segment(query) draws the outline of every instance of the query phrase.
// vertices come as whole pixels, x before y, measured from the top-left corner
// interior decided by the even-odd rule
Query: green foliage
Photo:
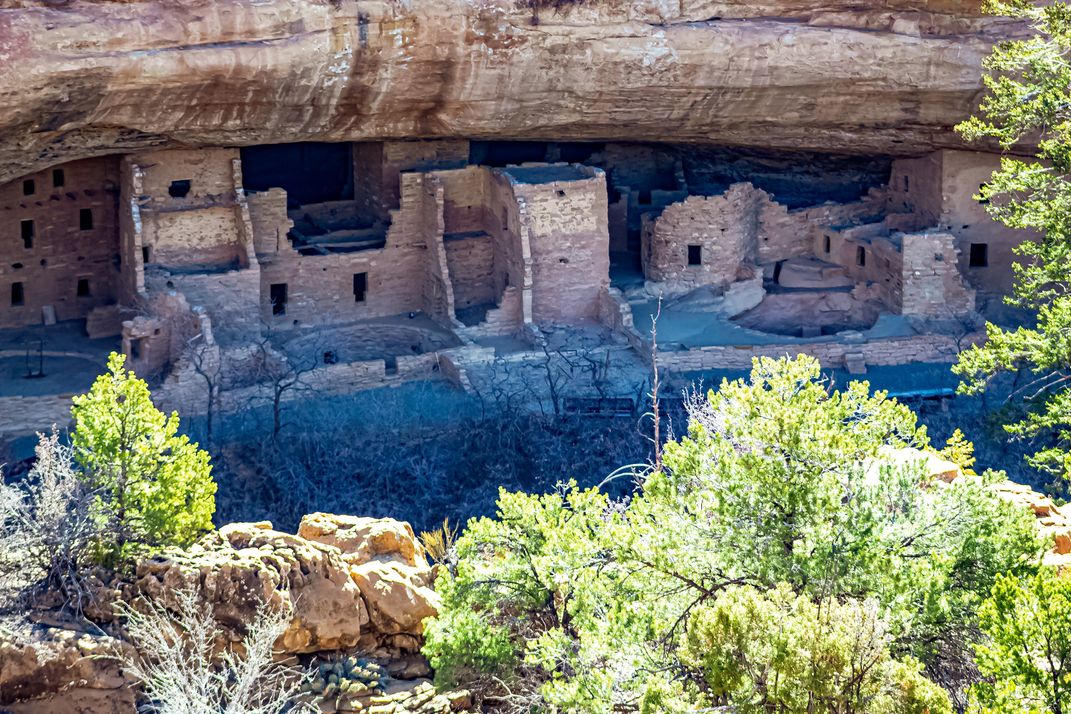
[[[986,680],[973,687],[970,711],[980,714],[1059,714],[1071,706],[1071,579],[1047,568],[1028,578],[999,577],[979,614],[982,629],[989,638],[986,643],[977,647],[977,663]]]
[[[109,358],[107,373],[97,378],[89,392],[74,398],[72,410],[74,425],[72,444],[76,460],[82,468],[90,488],[99,495],[108,514],[112,542],[103,543],[104,557],[109,560],[123,557],[133,545],[187,545],[201,533],[211,528],[216,486],[211,477],[210,458],[184,435],[178,434],[179,419],[176,413],[166,416],[153,406],[148,386],[133,373],[124,369],[125,357],[114,353]]]
[[[966,476],[977,476],[976,472],[972,468],[976,462],[974,455],[974,446],[972,442],[968,441],[960,429],[956,428],[951,437],[946,441],[946,446],[936,453],[941,457],[957,465]]]
[[[890,653],[891,638],[876,601],[816,601],[795,593],[786,583],[766,592],[750,587],[725,589],[710,605],[701,606],[691,614],[680,657],[685,665],[699,670],[716,701],[732,702],[741,714],[775,711],[785,714],[807,714],[811,712],[925,712],[939,714],[952,712],[948,694],[920,674],[920,665],[910,660],[895,660]]]
[[[427,652],[443,684],[472,684],[527,710],[606,712],[616,708],[680,712],[709,704],[709,693],[734,707],[750,707],[761,694],[731,670],[744,656],[759,660],[789,645],[743,619],[732,627],[752,629],[714,659],[704,659],[707,639],[724,630],[711,629],[723,614],[753,609],[765,622],[796,623],[831,653],[821,666],[836,669],[853,650],[848,645],[882,631],[878,673],[852,690],[857,701],[886,702],[863,709],[838,708],[848,693],[835,676],[816,711],[945,711],[948,707],[914,662],[954,688],[977,631],[975,613],[1000,572],[1030,574],[1041,551],[1031,515],[997,498],[979,476],[950,485],[931,481],[904,446],[927,447],[928,440],[910,410],[859,383],[834,392],[822,381],[817,361],[803,356],[796,360],[756,360],[750,381],[723,382],[719,391],[692,403],[689,435],[665,448],[664,470],[648,476],[635,496],[623,503],[570,485],[549,496],[501,493],[498,518],[473,520],[456,544],[456,558],[435,583],[444,600],[439,618],[427,623]],[[833,670],[786,666],[776,698],[787,706]],[[816,631],[815,611],[833,618]]]
[[[1038,313],[1037,326],[1008,330],[988,324],[988,343],[964,352],[955,370],[964,380],[962,392],[980,393],[994,376],[1003,372],[1030,373],[1033,378],[1015,394],[1030,408],[1025,418],[1009,424],[1008,431],[1018,437],[1043,438],[1042,449],[1029,459],[1032,465],[1055,475],[1071,476],[1071,400],[1068,372],[1071,367],[1071,228],[1071,116],[1067,111],[1071,98],[1071,8],[1064,2],[1041,4],[1025,0],[991,1],[985,4],[989,12],[1021,18],[1031,25],[1035,33],[1029,39],[999,43],[984,63],[987,93],[980,106],[981,114],[959,125],[960,132],[969,140],[992,138],[1010,150],[1023,138],[1039,141],[1035,159],[1003,158],[1001,168],[977,195],[994,218],[1010,227],[1033,231],[1017,250],[1022,262],[1016,265],[1016,290],[1011,302]]]

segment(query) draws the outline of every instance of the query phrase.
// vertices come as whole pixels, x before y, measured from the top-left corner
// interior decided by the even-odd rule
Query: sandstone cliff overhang
[[[980,92],[980,63],[994,41],[1021,32],[1021,27],[981,15],[978,1],[888,0],[870,3],[806,0],[575,0],[559,11],[528,0],[270,0],[259,1],[155,0],[141,2],[0,0],[0,182],[74,158],[180,144],[227,146],[303,140],[340,141],[448,137],[556,140],[624,140],[698,142],[770,148],[905,155],[959,144],[952,127],[974,109]]]

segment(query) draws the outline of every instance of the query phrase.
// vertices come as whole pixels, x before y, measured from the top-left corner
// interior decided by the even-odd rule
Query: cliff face
[[[655,140],[861,153],[910,154],[958,143],[950,128],[972,110],[979,92],[979,64],[994,40],[1018,31],[1006,22],[980,15],[979,0],[884,0],[864,4],[842,0],[575,0],[564,11],[541,6],[554,0],[157,0],[146,2],[0,0],[0,182],[60,161],[175,143],[231,145],[293,141],[452,137],[560,140]]]

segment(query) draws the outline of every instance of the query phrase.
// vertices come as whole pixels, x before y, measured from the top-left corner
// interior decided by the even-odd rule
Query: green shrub
[[[133,373],[124,369],[125,357],[113,352],[108,361],[108,373],[98,377],[87,394],[74,397],[72,411],[74,423],[72,443],[76,460],[82,468],[90,488],[99,495],[107,514],[109,536],[102,545],[104,559],[113,561],[124,556],[134,546],[186,545],[212,526],[216,485],[212,479],[210,458],[184,435],[178,434],[179,420],[177,413],[166,416],[153,405],[147,384]]]
[[[834,655],[842,654],[864,601],[882,627],[881,668],[852,695],[872,708],[823,710],[878,712],[876,701],[889,712],[945,711],[947,703],[932,683],[934,677],[956,695],[970,678],[971,645],[977,635],[976,611],[1000,573],[1030,574],[1042,552],[1031,514],[999,499],[981,478],[963,479],[953,485],[933,482],[918,462],[893,459],[886,450],[907,445],[927,449],[928,440],[910,410],[856,382],[837,392],[822,381],[817,361],[803,356],[796,360],[757,360],[750,381],[724,382],[719,391],[691,404],[689,436],[666,446],[663,471],[649,474],[631,500],[615,503],[604,493],[567,486],[550,495],[500,494],[498,518],[470,521],[436,586],[444,597],[439,617],[428,622],[428,653],[444,684],[473,684],[511,700],[517,710],[596,712],[643,707],[648,711],[706,706],[704,691],[716,690],[727,705],[746,708],[756,697],[754,687],[731,679],[730,655],[719,661],[719,673],[699,665],[698,649],[687,659],[677,645],[692,618],[749,593],[768,622],[778,598],[791,605],[800,633],[814,639],[824,631],[804,615],[837,602],[841,617],[826,628],[836,640],[819,640]],[[825,698],[840,702],[851,693],[835,684],[844,664],[829,663],[831,682],[812,672],[775,697],[792,706],[813,687],[832,686]],[[754,656],[760,661],[775,650],[772,646]],[[929,678],[921,676],[915,660],[921,661]]]
[[[919,674],[920,665],[912,660],[896,661],[890,654],[891,637],[888,624],[880,616],[878,602],[828,599],[818,603],[797,594],[785,583],[766,592],[750,587],[728,588],[709,605],[701,606],[692,613],[681,647],[681,662],[698,670],[714,701],[733,704],[741,714],[775,711],[785,714],[908,712],[951,713],[949,695]]]
[[[979,670],[987,678],[972,688],[970,710],[979,714],[1062,714],[1071,704],[1071,579],[1048,568],[1026,578],[998,577],[990,598],[986,600],[979,613],[981,627],[988,639],[976,648]]]

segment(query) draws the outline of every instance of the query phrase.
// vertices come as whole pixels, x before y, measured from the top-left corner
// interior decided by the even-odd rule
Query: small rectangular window
[[[687,245],[687,257],[689,266],[698,266],[702,265],[702,245]]]
[[[364,272],[353,274],[353,291],[355,302],[360,303],[365,301],[367,292],[367,273]]]
[[[29,249],[33,247],[34,237],[35,237],[34,220],[22,220],[20,224],[21,236],[24,246],[24,248]]]
[[[831,251],[831,239],[829,235],[824,235],[824,252],[828,255]]]
[[[93,216],[92,209],[84,208],[79,211],[79,220],[80,230],[93,230]]]
[[[188,180],[176,180],[171,182],[168,191],[170,197],[177,198],[183,198],[187,196],[191,190],[192,180],[186,179]]]
[[[146,264],[150,263],[150,246],[142,246],[142,253],[143,263]]]
[[[11,284],[11,306],[20,306],[24,305],[25,296],[24,293],[24,284],[21,282],[16,282]]]
[[[53,187],[58,188],[65,186],[65,173],[63,169],[53,169],[52,174],[52,181]]]
[[[910,189],[909,177],[905,175],[903,178],[904,192],[907,193],[911,190]]]
[[[142,339],[140,338],[130,340],[130,356],[132,360],[137,360],[141,359],[143,350],[142,349]]]
[[[858,266],[863,267],[866,265],[866,252],[864,247],[858,246],[856,252],[856,261]]]
[[[969,267],[988,267],[988,245],[984,243],[970,243],[969,263]]]
[[[25,196],[29,196],[34,195],[35,191],[36,191],[35,182],[33,179],[27,179],[22,182],[23,194]]]
[[[88,297],[91,295],[90,286],[90,279],[87,277],[79,277],[77,280],[76,297]]]
[[[287,284],[271,284],[269,294],[272,307],[272,314],[277,316],[286,314],[287,294]]]

